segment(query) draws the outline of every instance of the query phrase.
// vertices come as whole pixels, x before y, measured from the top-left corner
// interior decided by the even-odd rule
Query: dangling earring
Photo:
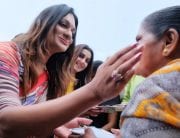
[[[166,48],[164,48],[163,53],[164,56],[167,56],[168,52],[168,49]]]

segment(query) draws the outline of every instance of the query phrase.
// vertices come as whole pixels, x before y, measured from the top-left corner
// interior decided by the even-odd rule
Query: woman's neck
[[[36,63],[36,71],[38,76],[42,74],[43,72],[47,70],[46,68],[46,64],[42,62],[38,61]]]
[[[72,74],[75,78],[75,76],[77,72],[76,73],[75,69],[72,69]]]

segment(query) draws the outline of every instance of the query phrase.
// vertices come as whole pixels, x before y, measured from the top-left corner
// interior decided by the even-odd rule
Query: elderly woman
[[[136,67],[136,74],[142,75],[147,78],[135,89],[135,93],[127,106],[123,112],[121,118],[121,128],[120,133],[122,138],[148,138],[152,137],[173,138],[180,138],[180,6],[173,6],[153,13],[146,17],[142,23],[138,34],[136,38],[137,45],[143,46],[143,50],[141,58],[139,62]],[[85,137],[87,138],[88,134],[86,132]]]
[[[136,68],[136,73],[148,78],[136,89],[132,99],[122,114],[122,120],[121,133],[122,137],[147,137],[154,136],[152,137],[174,138],[180,136],[180,6],[174,6],[156,12],[151,14],[145,18],[141,25],[139,32],[136,39],[138,45],[143,45],[143,52],[139,63]]]

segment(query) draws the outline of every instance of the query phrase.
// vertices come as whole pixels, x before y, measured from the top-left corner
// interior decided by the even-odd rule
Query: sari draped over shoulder
[[[177,60],[172,61],[165,66],[160,69],[156,71],[143,81],[135,90],[134,94],[131,99],[127,106],[124,110],[121,115],[121,125],[122,130],[121,132],[124,137],[139,137],[141,136],[145,137],[145,135],[150,136],[150,132],[153,133],[153,136],[164,136],[172,130],[172,135],[174,132],[174,137],[178,133],[180,138],[180,59],[175,59]],[[165,131],[162,130],[167,130]]]

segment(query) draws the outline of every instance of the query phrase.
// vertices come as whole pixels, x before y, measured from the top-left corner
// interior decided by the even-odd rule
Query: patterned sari
[[[122,124],[121,129],[121,133],[123,137],[152,137],[150,136],[157,137],[180,137],[180,59],[176,59],[160,69],[156,71],[141,83],[135,90],[135,92],[132,98],[123,112],[121,116],[121,120]]]

